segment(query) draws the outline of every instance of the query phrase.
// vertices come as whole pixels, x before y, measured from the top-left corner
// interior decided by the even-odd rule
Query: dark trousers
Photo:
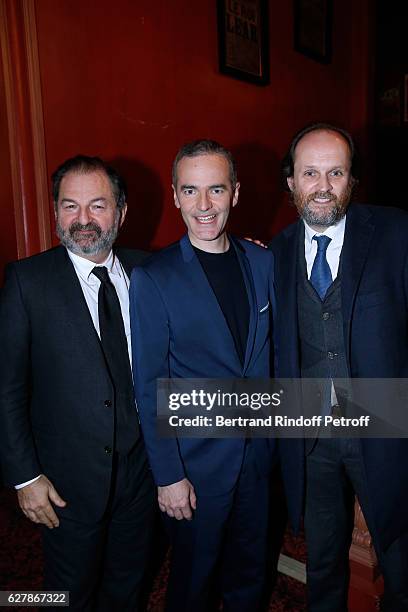
[[[206,612],[213,609],[215,584],[222,595],[224,612],[257,612],[264,587],[267,544],[268,504],[269,479],[259,475],[252,455],[252,444],[248,444],[238,482],[232,491],[218,496],[206,496],[197,492],[197,508],[191,521],[166,518],[172,547],[171,567],[167,593],[166,612]]]
[[[360,450],[360,441],[356,439],[336,439],[319,439],[311,452],[306,459],[306,494],[305,525],[307,552],[307,590],[308,612],[345,612],[347,608],[347,600],[349,580],[349,550],[354,522],[354,492],[357,496],[370,532],[384,579],[385,589],[384,610],[395,612],[408,611],[408,534],[398,539],[384,552],[379,545],[377,531],[371,516],[370,504],[376,501],[369,499],[363,469]]]
[[[45,589],[70,591],[70,610],[108,612],[119,610],[123,612],[138,610],[146,567],[148,562],[153,523],[155,515],[155,490],[142,442],[127,456],[115,455],[111,494],[106,512],[99,522],[91,524],[60,518],[60,526],[52,530],[43,527],[43,541],[45,565]]]

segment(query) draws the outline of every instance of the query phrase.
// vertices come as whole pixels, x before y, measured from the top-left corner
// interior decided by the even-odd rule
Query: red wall
[[[334,2],[333,62],[329,65],[320,64],[294,51],[292,1],[270,0],[270,86],[258,87],[218,73],[216,1],[166,0],[37,0],[36,5],[48,172],[52,171],[63,159],[79,152],[99,155],[110,160],[125,174],[129,185],[129,216],[122,240],[131,246],[158,247],[177,239],[183,231],[183,225],[172,203],[170,173],[172,160],[179,146],[189,139],[204,137],[217,139],[233,150],[238,160],[242,186],[240,206],[234,211],[233,226],[237,232],[266,239],[295,217],[279,185],[279,162],[294,131],[309,121],[327,120],[339,123],[355,131],[366,149],[370,110],[369,89],[370,33],[367,13],[369,0],[343,0]]]

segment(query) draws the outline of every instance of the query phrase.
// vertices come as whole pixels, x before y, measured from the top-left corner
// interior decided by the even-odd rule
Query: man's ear
[[[241,183],[237,182],[235,188],[233,196],[232,205],[232,207],[235,207],[237,205],[239,196],[240,184]]]
[[[294,183],[294,178],[292,177],[288,177],[287,179],[287,183],[289,188],[291,192],[293,192],[295,188]]]
[[[177,208],[180,208],[180,204],[178,198],[176,188],[173,184],[172,186],[173,192],[174,203]]]
[[[127,211],[127,203],[125,203],[123,207],[120,210],[120,218],[119,227],[121,227],[125,219]]]

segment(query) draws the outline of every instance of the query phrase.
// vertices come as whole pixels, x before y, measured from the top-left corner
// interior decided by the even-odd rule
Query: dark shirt
[[[244,364],[248,333],[250,311],[248,298],[243,275],[234,247],[231,244],[229,250],[224,253],[210,253],[193,247],[202,267],[213,290],[233,337],[236,349],[242,365]]]

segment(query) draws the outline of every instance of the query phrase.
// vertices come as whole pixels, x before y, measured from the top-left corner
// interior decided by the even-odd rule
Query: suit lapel
[[[101,344],[93,323],[81,286],[72,263],[64,247],[58,247],[55,252],[55,277],[54,281],[56,290],[55,294],[61,301],[61,306],[66,310],[66,319],[81,340],[81,352],[90,354],[91,362],[95,362],[99,356],[105,365]]]
[[[256,329],[258,317],[258,313],[256,295],[252,274],[249,262],[241,246],[234,238],[230,236],[231,243],[236,252],[241,269],[247,294],[250,311],[250,316],[247,341],[245,355],[243,370],[244,375],[248,367],[253,351],[256,334]]]
[[[129,279],[134,267],[140,265],[143,261],[147,259],[150,254],[140,251],[125,249],[118,247],[114,249],[114,253],[116,257],[117,257]]]
[[[214,325],[219,329],[227,328],[234,350],[236,353],[235,344],[226,322],[225,318],[217,299],[210,285],[206,275],[192,246],[187,234],[180,240],[180,245],[184,262],[188,265],[188,271],[192,282],[194,286],[194,295],[199,306],[206,308],[211,307]]]
[[[282,248],[279,254],[279,276],[277,282],[279,287],[278,318],[278,332],[281,344],[284,344],[290,348],[280,351],[278,346],[277,362],[279,367],[280,354],[287,356],[288,363],[283,363],[282,371],[285,372],[285,376],[291,376],[296,377],[300,376],[300,368],[298,334],[297,292],[298,274],[298,262],[299,254],[304,252],[301,244],[304,239],[304,224],[300,221],[288,229],[285,235],[285,240]],[[284,335],[281,333],[284,329]],[[279,323],[282,318],[284,320]]]
[[[130,279],[133,267],[135,267],[128,260],[124,254],[115,250],[115,255],[123,268],[128,278]]]
[[[342,257],[341,288],[342,294],[342,305],[344,332],[347,361],[350,367],[350,344],[351,322],[353,308],[356,295],[360,282],[375,228],[371,218],[371,212],[363,207],[356,207],[351,205],[347,213],[346,224]]]

